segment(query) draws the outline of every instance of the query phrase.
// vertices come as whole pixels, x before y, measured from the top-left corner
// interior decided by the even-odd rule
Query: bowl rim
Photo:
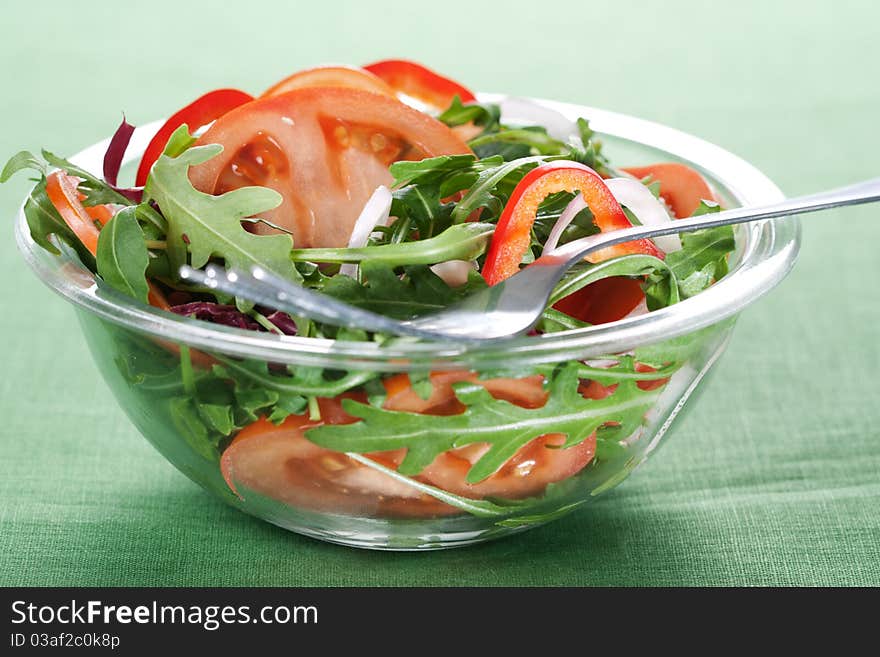
[[[48,287],[85,311],[117,325],[155,337],[229,355],[295,365],[387,371],[470,368],[510,368],[513,359],[520,366],[572,359],[596,358],[679,337],[731,318],[779,283],[794,266],[801,239],[800,222],[795,218],[769,220],[745,226],[746,243],[741,259],[725,277],[700,294],[663,309],[606,324],[536,336],[524,336],[486,344],[420,341],[409,338],[393,338],[380,343],[283,336],[215,325],[154,308],[118,292],[99,281],[70,254],[53,255],[32,241],[22,207],[15,225],[16,241],[27,263]],[[737,204],[775,203],[785,196],[765,174],[743,159],[722,148],[697,137],[662,124],[611,111],[557,101],[479,93],[479,101],[501,103],[506,120],[533,121],[554,113],[572,121],[583,115],[597,133],[654,149],[697,168],[720,184]],[[158,120],[137,129],[125,159],[137,159],[164,121]],[[78,152],[71,160],[88,170],[98,170],[109,138]]]

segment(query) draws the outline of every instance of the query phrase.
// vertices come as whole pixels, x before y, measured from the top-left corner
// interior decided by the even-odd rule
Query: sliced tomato
[[[55,171],[47,176],[46,187],[47,195],[55,208],[77,237],[92,254],[96,255],[100,231],[95,222],[97,221],[106,226],[113,216],[113,208],[103,205],[84,207],[81,200],[83,195],[77,191],[78,178],[66,174],[62,171]],[[148,302],[153,306],[169,312],[171,307],[161,289],[153,281],[148,281]],[[208,369],[218,362],[207,354],[191,348],[190,353],[191,362],[197,366]],[[181,353],[178,345],[167,340],[156,339],[156,343],[176,355]]]
[[[655,379],[638,381],[637,386],[641,389],[647,391],[659,388],[666,384],[669,380],[669,378],[659,378]],[[656,368],[640,363],[635,364],[635,371],[642,373],[656,372]]]
[[[171,309],[172,305],[159,286],[152,281],[148,280],[148,303],[152,306],[171,313]],[[217,360],[207,353],[191,348],[189,352],[191,363],[195,366],[204,369],[209,369],[218,364]],[[180,346],[174,342],[158,338],[152,338],[156,344],[178,357],[180,356]]]
[[[143,155],[136,174],[136,186],[143,186],[152,166],[162,153],[172,133],[183,124],[187,124],[191,132],[208,124],[234,108],[254,99],[251,95],[236,89],[218,89],[205,94],[177,112],[167,120],[149,143]]]
[[[171,312],[171,305],[167,298],[159,286],[151,281],[149,281],[148,301],[150,305],[165,311]]]
[[[605,399],[613,393],[616,388],[616,385],[606,386],[595,380],[580,383],[578,391],[585,399],[600,400]]]
[[[322,420],[314,423],[305,415],[290,417],[278,427],[263,418],[242,430],[222,454],[221,471],[231,489],[242,496],[251,490],[294,506],[327,512],[365,514],[381,516],[428,516],[460,513],[456,509],[345,455],[319,447],[306,439],[304,433],[308,428],[322,424],[346,424],[357,420],[342,409],[342,400],[348,398],[364,401],[364,393],[347,393],[336,398],[319,400]],[[488,448],[478,444],[452,450],[439,456],[417,479],[455,493],[474,498],[498,496],[514,499],[539,494],[548,484],[572,476],[588,464],[595,454],[595,436],[574,447],[558,450],[564,440],[559,434],[538,437],[522,448],[497,472],[478,484],[468,484],[465,479],[468,470]],[[387,393],[384,409],[423,413],[429,423],[429,416],[455,414],[464,410],[452,392],[452,384],[461,381],[474,381],[485,386],[493,396],[525,407],[537,407],[547,402],[542,377],[502,378],[478,381],[472,371],[435,372],[430,377],[434,387],[429,399],[424,400],[415,393],[407,375],[396,375],[384,380]],[[388,468],[396,469],[405,457],[406,449],[364,455]]]
[[[421,478],[439,488],[468,498],[499,497],[509,499],[517,499],[539,495],[549,484],[564,480],[576,474],[594,459],[596,447],[596,435],[594,433],[586,439],[573,447],[559,448],[566,441],[563,434],[550,434],[536,438],[524,446],[496,472],[485,480],[474,484],[466,482],[466,476],[470,468],[485,452],[486,446],[473,445],[440,454],[421,474]]]
[[[595,435],[574,447],[563,449],[555,448],[564,442],[564,436],[556,434],[537,438],[523,447],[495,473],[483,481],[476,484],[467,483],[466,478],[468,470],[488,450],[488,445],[476,444],[449,451],[441,455],[421,473],[419,479],[455,494],[473,498],[493,496],[515,499],[539,494],[549,484],[569,477],[578,472],[592,460],[595,453]],[[543,376],[537,375],[521,378],[496,378],[479,380],[476,373],[465,371],[440,371],[431,374],[432,391],[428,399],[423,399],[414,391],[406,374],[395,375],[385,381],[387,396],[383,405],[385,409],[432,415],[451,415],[463,412],[465,408],[454,395],[453,384],[466,381],[482,385],[492,396],[526,408],[539,408],[547,402],[547,393],[543,385]]]
[[[342,402],[347,399],[351,399],[363,403],[367,402],[367,397],[365,393],[361,392],[347,392],[332,398],[318,398],[318,404],[322,423],[335,425],[342,424],[349,424],[358,421],[358,418],[350,415],[343,409]]]
[[[670,208],[677,218],[690,217],[699,206],[702,200],[717,202],[717,197],[705,179],[696,171],[692,168],[680,163],[658,163],[652,165],[626,168],[622,170],[640,179],[650,176],[653,181],[659,182],[660,187],[659,194]]]
[[[486,388],[492,396],[526,408],[537,408],[546,403],[547,393],[543,387],[543,376],[537,375],[521,378],[494,378],[480,381],[476,373],[462,370],[433,372],[429,375],[432,387],[430,396],[425,400],[414,390],[407,374],[400,374],[387,378],[384,383],[387,395],[383,407],[389,410],[436,415],[449,415],[462,412],[464,408],[454,395],[453,384],[465,381],[479,384]]]
[[[380,78],[396,91],[419,101],[438,110],[445,110],[457,95],[463,103],[476,101],[475,95],[464,86],[420,64],[406,60],[384,60],[362,67]]]
[[[97,250],[99,231],[94,219],[82,203],[77,188],[79,179],[59,170],[48,175],[46,181],[46,192],[49,199],[67,225],[89,252],[95,255]]]
[[[530,244],[530,233],[535,221],[539,205],[549,195],[560,191],[580,192],[594,216],[594,223],[603,232],[630,227],[630,223],[620,205],[597,173],[589,167],[574,161],[556,161],[540,165],[525,175],[513,191],[500,217],[487,254],[482,274],[489,285],[494,285],[516,273]],[[590,262],[598,262],[617,256],[635,253],[648,254],[663,258],[662,254],[650,240],[642,239],[602,249],[586,257]]]
[[[309,87],[339,87],[359,89],[392,97],[396,97],[395,91],[384,81],[376,75],[362,68],[346,66],[321,66],[297,72],[272,86],[263,93],[261,97],[276,96],[297,89]]]
[[[609,277],[595,282],[562,299],[554,304],[554,308],[572,317],[591,324],[599,324],[616,321],[625,317],[637,307],[645,297],[640,282],[635,279],[624,277]]]
[[[587,399],[600,400],[610,396],[617,389],[617,384],[604,385],[595,380],[580,383],[579,390],[580,394]],[[663,378],[639,380],[636,384],[639,389],[646,391],[654,390],[663,386],[670,380],[667,376]],[[640,363],[636,363],[634,368],[636,372],[643,373],[655,372],[656,368]]]
[[[113,217],[115,213],[113,206],[102,204],[101,205],[89,206],[84,206],[86,212],[93,220],[98,222],[101,227],[106,226]],[[84,201],[84,195],[80,194],[80,199]]]
[[[253,491],[292,506],[322,512],[385,516],[430,515],[449,515],[457,510],[341,453],[323,449],[303,437],[305,429],[318,425],[304,416],[289,416],[282,424],[277,426],[262,418],[241,431],[223,453],[221,460],[221,471],[230,488],[243,498]],[[404,456],[399,450],[394,453],[384,453],[384,459],[369,455],[386,466],[397,467]]]
[[[199,143],[224,145],[224,152],[204,164],[192,168],[189,174],[195,187],[204,192],[215,194],[250,185],[269,186],[284,197],[281,206],[260,216],[291,233],[297,247],[340,247],[347,244],[354,224],[365,203],[379,185],[390,185],[393,181],[387,167],[394,161],[470,152],[467,146],[444,124],[392,98],[357,89],[309,87],[257,100],[220,117],[200,139]],[[264,224],[256,224],[253,230],[263,233],[275,231]]]

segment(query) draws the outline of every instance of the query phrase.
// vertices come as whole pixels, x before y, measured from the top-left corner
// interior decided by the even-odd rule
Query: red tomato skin
[[[616,321],[625,317],[637,307],[645,298],[640,281],[625,277],[610,277],[595,282],[562,299],[554,304],[554,308],[570,316],[593,325]]]
[[[349,392],[334,398],[319,398],[321,421],[312,421],[307,415],[291,416],[278,427],[263,418],[241,430],[222,454],[221,471],[231,490],[241,496],[252,490],[289,504],[318,511],[387,517],[430,517],[458,514],[459,510],[402,484],[340,453],[322,448],[308,441],[304,433],[311,427],[327,424],[345,424],[358,421],[341,407],[344,399],[367,400],[363,392]],[[478,444],[452,450],[439,456],[415,479],[473,499],[496,495],[514,499],[540,494],[548,484],[570,477],[589,465],[595,454],[595,435],[570,448],[558,449],[565,438],[557,433],[536,438],[524,446],[495,473],[481,482],[473,484],[466,482],[467,469],[485,452],[486,446]],[[431,378],[434,388],[428,400],[421,399],[412,389],[408,375],[400,374],[385,378],[387,397],[383,407],[389,410],[424,413],[428,423],[431,415],[455,414],[464,410],[454,395],[452,384],[462,381],[481,383],[494,396],[525,407],[538,407],[547,402],[542,376],[478,381],[476,373],[461,371],[432,373]],[[406,449],[364,454],[387,468],[396,469],[405,457]]]
[[[359,89],[388,96],[395,97],[395,92],[389,85],[376,75],[362,68],[347,66],[320,66],[297,72],[278,82],[264,92],[260,97],[276,96],[296,89],[308,87],[342,87]]]
[[[624,171],[640,179],[650,176],[655,181],[660,183],[660,196],[670,208],[676,218],[683,218],[690,217],[699,206],[702,199],[717,203],[717,198],[713,190],[702,176],[692,168],[680,163],[658,163],[651,165],[637,167],[623,168]]]
[[[261,185],[275,189],[284,197],[280,206],[260,216],[291,233],[297,248],[320,247],[341,247],[347,245],[354,223],[367,200],[379,185],[389,185],[393,182],[387,166],[397,159],[411,159],[472,151],[447,126],[393,98],[357,89],[337,87],[308,87],[253,101],[224,115],[198,140],[200,144],[218,143],[224,146],[224,152],[205,163],[191,168],[190,178],[196,188],[206,193],[215,194],[250,185]],[[253,229],[259,233],[276,232],[265,224],[256,224]]]

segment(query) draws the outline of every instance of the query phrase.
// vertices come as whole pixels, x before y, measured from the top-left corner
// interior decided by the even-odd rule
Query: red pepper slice
[[[419,64],[408,60],[384,60],[362,67],[366,70],[376,75],[398,92],[409,96],[440,110],[446,109],[457,94],[462,103],[477,101],[475,95],[466,87]]]
[[[603,232],[630,227],[630,223],[620,205],[597,173],[585,165],[571,161],[556,161],[541,165],[531,171],[518,183],[500,217],[490,245],[482,273],[488,284],[493,285],[516,273],[530,243],[530,232],[536,218],[538,206],[548,195],[562,191],[574,193],[580,192],[594,216],[594,223]],[[591,262],[598,262],[622,255],[641,253],[663,258],[663,254],[650,240],[641,239],[605,248],[586,257]]]
[[[670,208],[676,218],[690,217],[700,204],[701,200],[717,202],[716,196],[710,186],[700,174],[692,168],[680,163],[659,163],[645,166],[625,168],[622,170],[640,179],[650,176],[653,181],[659,182],[660,186],[659,194]]]
[[[182,124],[187,124],[191,131],[195,130],[215,120],[229,111],[254,99],[251,95],[236,89],[219,89],[207,93],[183,108],[170,117],[152,139],[144,153],[136,175],[136,186],[143,186],[152,166],[162,153],[172,133]]]

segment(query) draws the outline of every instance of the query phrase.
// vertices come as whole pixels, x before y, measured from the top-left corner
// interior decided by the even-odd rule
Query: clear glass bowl
[[[146,438],[180,471],[228,504],[290,530],[332,542],[367,548],[409,550],[460,546],[514,533],[564,515],[620,483],[653,452],[726,346],[739,311],[777,284],[793,266],[800,241],[800,224],[791,218],[740,226],[729,274],[703,293],[660,311],[590,328],[519,338],[505,343],[482,346],[392,341],[384,344],[284,337],[213,325],[145,306],[103,285],[70,256],[49,254],[32,241],[22,214],[16,225],[17,241],[29,265],[50,288],[72,302],[95,362],[121,407]],[[613,434],[593,445],[551,450],[534,443],[493,476],[505,485],[473,487],[445,471],[405,478],[393,470],[400,457],[347,455],[315,448],[296,428],[239,442],[235,453],[228,448],[229,437],[217,443],[226,460],[206,451],[181,411],[180,348],[192,353],[196,375],[219,362],[270,366],[268,372],[311,373],[322,367],[325,385],[340,371],[356,371],[376,383],[400,373],[434,373],[435,380],[478,376],[542,365],[587,364],[581,368],[581,390],[590,387],[590,367],[603,368],[628,355],[648,361],[652,351],[675,355],[674,373],[658,382],[639,384],[651,390],[641,425],[625,437]],[[725,150],[668,127],[607,111],[548,101],[510,101],[485,93],[481,99],[503,102],[507,121],[539,122],[558,130],[560,114],[570,120],[584,115],[601,136],[607,155],[619,166],[672,160],[686,162],[707,176],[727,206],[769,203],[783,198],[779,189],[754,167]],[[71,158],[79,165],[98,172],[106,140]],[[137,130],[128,158],[137,158],[158,127],[160,121]],[[556,460],[551,472],[541,466],[549,453]],[[454,458],[474,459],[463,447]],[[425,429],[436,420],[425,414]],[[235,490],[224,480],[221,464]]]

